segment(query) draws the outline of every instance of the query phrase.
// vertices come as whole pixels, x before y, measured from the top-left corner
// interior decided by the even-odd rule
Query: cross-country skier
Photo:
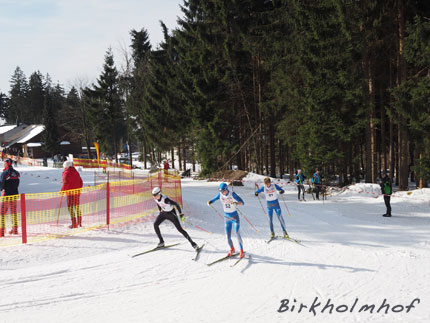
[[[159,187],[155,187],[151,192],[160,212],[156,219],[154,223],[154,229],[159,239],[159,243],[156,247],[160,248],[164,247],[164,241],[159,228],[160,224],[164,221],[167,220],[171,221],[179,232],[191,243],[192,247],[196,250],[198,249],[198,245],[193,241],[186,231],[182,228],[178,219],[175,207],[178,211],[181,219],[185,223],[185,217],[181,210],[181,208],[178,203],[170,199],[166,195],[161,194],[161,190]]]
[[[386,206],[386,213],[382,215],[385,217],[391,217],[391,207],[390,202],[392,191],[392,186],[390,178],[387,175],[385,171],[383,171],[381,175],[380,185],[382,193],[384,197],[384,201]]]
[[[305,189],[303,183],[304,183],[304,179],[306,178],[301,171],[301,169],[298,169],[296,176],[296,182],[298,190],[298,199],[301,200],[300,197],[301,189],[303,193],[302,192],[303,200],[304,200]]]
[[[244,258],[243,244],[241,236],[239,230],[240,226],[240,222],[238,213],[235,205],[244,205],[244,201],[234,192],[229,192],[227,183],[221,183],[219,187],[219,192],[214,198],[207,202],[208,206],[218,200],[220,200],[222,204],[224,212],[225,229],[230,250],[227,256],[230,257],[235,251],[235,249],[231,237],[231,231],[233,226],[236,233],[239,244],[240,250],[240,258]]]
[[[319,193],[321,189],[321,184],[322,184],[321,180],[321,176],[319,171],[317,167],[315,174],[314,172],[312,179],[312,183],[314,184],[315,190],[316,199],[319,200]]]
[[[281,209],[279,204],[278,195],[279,190],[279,194],[283,194],[284,190],[276,184],[272,184],[270,177],[265,177],[264,180],[264,185],[255,192],[255,196],[258,196],[258,194],[264,192],[265,194],[267,205],[267,210],[270,222],[271,238],[274,238],[275,236],[273,225],[273,211],[275,211],[277,215],[283,231],[284,237],[287,238],[289,237],[286,231],[285,227],[285,223],[281,213]]]

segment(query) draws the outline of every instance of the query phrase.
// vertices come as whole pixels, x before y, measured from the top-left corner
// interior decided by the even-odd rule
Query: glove
[[[280,190],[279,194],[280,192],[280,194],[284,194],[284,190]]]
[[[208,201],[207,204],[209,206],[213,203],[210,201]]]
[[[255,192],[255,196],[258,196],[258,192]]]
[[[179,215],[181,219],[181,221],[185,223],[185,219],[186,221],[184,214],[182,213]]]

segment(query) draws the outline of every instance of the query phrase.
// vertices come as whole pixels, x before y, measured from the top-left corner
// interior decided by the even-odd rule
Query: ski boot
[[[235,251],[234,247],[232,247],[227,255],[227,257],[231,257]]]
[[[199,246],[194,242],[193,241],[192,246],[196,251],[199,249]]]
[[[163,248],[165,246],[164,242],[160,242],[157,246],[157,248]]]
[[[283,237],[287,239],[289,239],[289,235],[287,233],[285,229],[283,232]]]
[[[18,235],[18,228],[17,226],[13,226],[11,230],[10,229],[9,234],[14,235]]]
[[[275,234],[272,230],[270,238],[273,239],[275,238]]]
[[[72,229],[74,228],[78,228],[78,226],[77,221],[75,217],[74,217],[70,220],[72,220],[72,224],[68,227]]]
[[[244,250],[242,249],[241,248],[239,257],[242,258],[244,257]]]

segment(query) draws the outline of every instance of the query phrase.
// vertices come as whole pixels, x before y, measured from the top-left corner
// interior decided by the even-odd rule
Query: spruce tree
[[[109,154],[113,155],[117,162],[118,160],[117,156],[119,151],[118,147],[120,140],[125,134],[125,127],[123,106],[121,96],[119,85],[118,73],[114,63],[113,53],[110,47],[105,56],[105,61],[103,66],[103,70],[95,85],[90,89],[88,89],[84,92],[88,99],[90,121],[93,127],[95,138],[101,145],[101,150]]]
[[[42,146],[43,150],[53,155],[57,154],[60,150],[60,138],[58,133],[58,129],[56,120],[57,120],[55,112],[58,108],[54,106],[55,102],[52,95],[51,91],[48,91],[45,97],[45,101],[43,113],[43,123],[45,127],[42,140],[43,141]]]
[[[5,93],[0,92],[0,118],[7,120],[7,116],[9,108],[8,98]]]
[[[13,124],[18,124],[28,122],[28,115],[27,111],[28,103],[27,97],[28,89],[28,83],[25,75],[20,67],[16,67],[16,68],[10,82],[11,88],[9,94],[9,109],[7,115],[7,122]]]
[[[28,116],[27,116],[29,124],[42,124],[42,118],[43,114],[45,97],[43,81],[43,75],[38,71],[31,74],[29,79],[28,102]]]

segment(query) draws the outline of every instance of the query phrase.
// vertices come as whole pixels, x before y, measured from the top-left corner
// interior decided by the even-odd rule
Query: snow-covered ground
[[[183,180],[184,213],[193,225],[185,225],[195,242],[205,245],[198,261],[193,261],[194,251],[186,240],[167,221],[160,227],[167,243],[182,242],[178,246],[133,258],[131,255],[151,248],[158,242],[152,226],[153,217],[142,223],[113,227],[49,241],[0,249],[0,322],[283,322],[430,322],[430,207],[428,190],[398,193],[392,198],[393,218],[382,218],[385,207],[376,185],[358,184],[332,196],[326,201],[313,201],[309,194],[306,202],[297,202],[297,193],[293,185],[284,185],[286,193],[280,203],[290,236],[302,241],[303,246],[289,241],[277,240],[266,244],[269,234],[268,221],[254,192],[255,181],[262,181],[262,176],[250,175],[245,180],[245,186],[233,188],[246,202],[241,211],[260,232],[255,231],[242,216],[241,229],[245,251],[252,256],[232,268],[233,259],[209,267],[205,265],[228,252],[222,219],[205,203],[217,194],[218,182]],[[17,167],[22,173],[20,191],[24,193],[55,191],[61,188],[61,170],[41,167]],[[93,171],[81,171],[85,185],[91,185],[95,179]],[[281,234],[279,222],[274,219],[276,233]],[[215,207],[221,212],[220,203],[216,202]],[[200,231],[195,225],[211,232]],[[260,198],[265,208],[264,194]]]

